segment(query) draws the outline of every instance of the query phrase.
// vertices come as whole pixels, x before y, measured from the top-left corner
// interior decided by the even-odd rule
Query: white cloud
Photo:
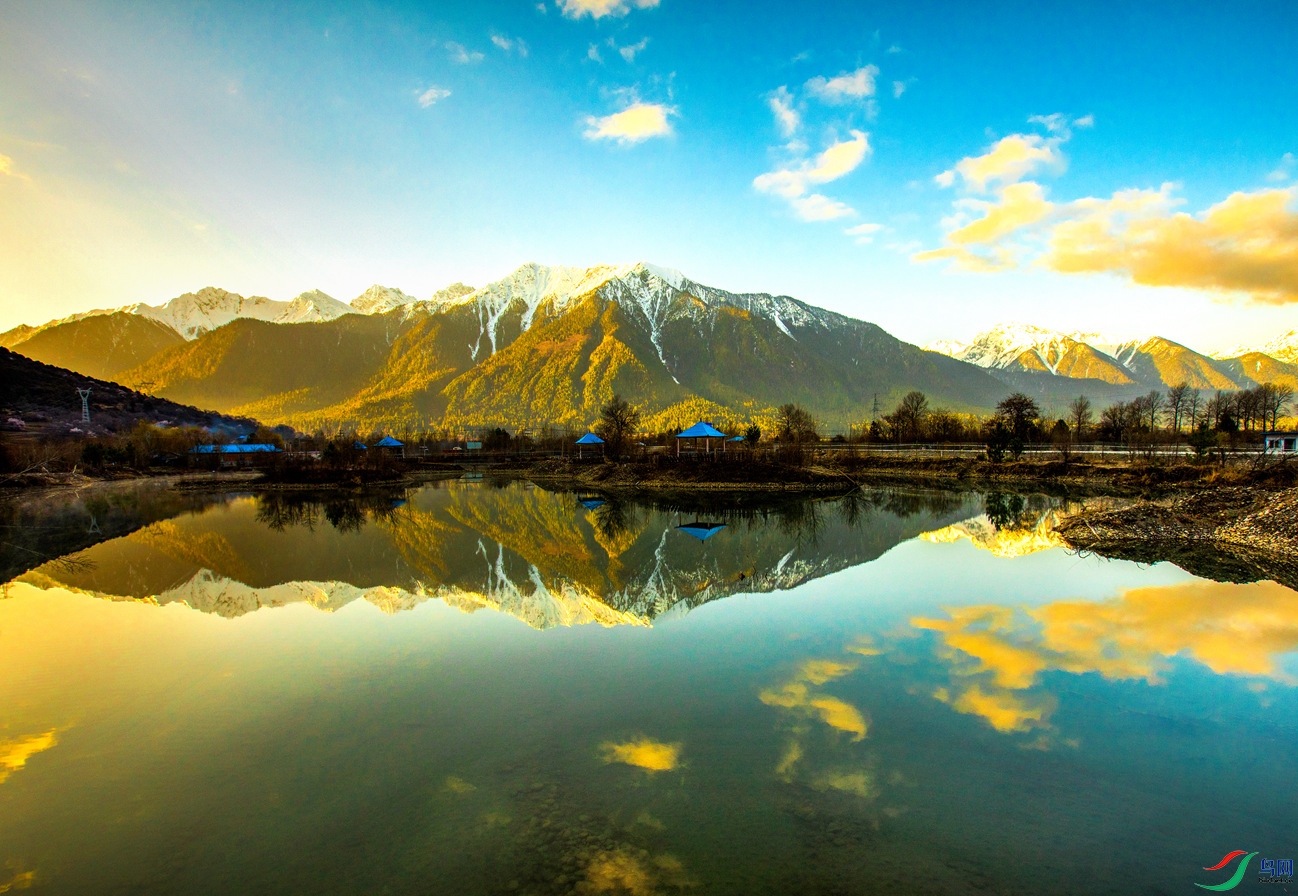
[[[777,126],[784,137],[791,138],[799,129],[801,122],[799,114],[793,107],[793,96],[784,85],[768,97],[768,102],[776,121]]]
[[[1094,114],[1088,114],[1078,118],[1073,121],[1073,126],[1080,128],[1090,128],[1094,126]]]
[[[855,210],[843,203],[818,194],[813,194],[806,196],[792,199],[791,203],[797,215],[804,221],[825,221],[855,215]]]
[[[790,199],[806,194],[809,185],[825,183],[841,178],[859,166],[871,150],[866,133],[854,129],[852,139],[835,143],[821,153],[813,163],[805,162],[796,169],[785,168],[759,175],[754,181],[754,186],[760,191]]]
[[[907,88],[907,83],[903,81],[894,81],[892,84],[894,98],[899,99],[903,94]]]
[[[518,55],[522,57],[528,56],[528,48],[526,43],[520,38],[513,38],[500,34],[491,34],[491,40],[494,45],[506,53],[517,51]]]
[[[566,17],[576,19],[588,14],[594,19],[599,19],[607,16],[620,17],[627,15],[632,9],[648,9],[658,6],[660,0],[556,0],[556,5]]]
[[[903,52],[903,49],[899,45],[893,44],[888,49],[886,52],[889,54],[898,54]]]
[[[467,50],[464,46],[458,43],[447,41],[445,46],[452,62],[459,64],[475,64],[484,60],[484,54],[480,52]]]
[[[883,229],[883,225],[876,223],[871,223],[867,222],[845,229],[844,234],[855,237],[858,244],[868,244],[872,242],[875,235]]]
[[[948,188],[953,185],[956,174],[955,170],[951,169],[940,173],[934,177],[934,181],[939,187]]]
[[[832,78],[817,77],[809,80],[805,86],[813,94],[830,103],[840,103],[872,97],[875,92],[875,80],[879,73],[878,66],[868,65],[851,72],[844,72]]]
[[[1267,175],[1267,180],[1274,182],[1282,182],[1287,180],[1293,175],[1295,167],[1298,163],[1298,159],[1293,152],[1287,152],[1281,159],[1279,166]]]
[[[602,63],[603,60],[598,47],[594,44],[590,44],[587,54],[587,58],[598,63]]]
[[[589,140],[613,139],[622,144],[637,143],[653,137],[668,136],[673,133],[668,117],[678,114],[674,108],[661,104],[653,104],[637,102],[621,112],[602,117],[591,116],[586,119],[587,129],[583,134]]]
[[[450,96],[451,92],[450,90],[434,86],[429,88],[421,93],[417,93],[417,102],[423,108],[429,108],[440,100]]]
[[[849,206],[818,194],[808,194],[809,185],[826,183],[839,179],[857,168],[871,151],[866,133],[854,129],[851,139],[837,142],[826,149],[812,162],[803,162],[798,168],[784,168],[759,175],[753,182],[754,187],[761,192],[782,197],[787,200],[801,219],[811,221],[826,220],[856,214]]]
[[[637,54],[645,49],[649,41],[649,37],[644,37],[637,43],[621,47],[618,51],[627,63],[633,62]]]

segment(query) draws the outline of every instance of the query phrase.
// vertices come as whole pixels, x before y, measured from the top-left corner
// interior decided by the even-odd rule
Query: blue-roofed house
[[[724,450],[726,435],[705,421],[700,421],[676,435],[677,455],[680,455],[682,440],[691,439],[691,451],[697,451],[697,440],[702,437],[705,441],[705,452],[711,452],[710,441],[715,438],[721,440],[722,450]]]
[[[390,436],[385,436],[371,447],[380,450],[387,455],[397,457],[404,457],[404,443]]]
[[[587,447],[600,446],[602,453],[602,447],[606,442],[593,432],[588,432],[575,442],[579,449],[579,458],[583,457],[583,450]]]
[[[271,443],[237,443],[224,445],[200,445],[190,449],[190,454],[200,457],[211,457],[216,459],[220,466],[249,466],[264,462],[280,453],[282,449]]]

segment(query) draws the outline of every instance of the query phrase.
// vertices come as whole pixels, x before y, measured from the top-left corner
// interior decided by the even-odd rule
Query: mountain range
[[[1094,333],[1064,333],[1025,324],[1014,323],[998,325],[967,342],[945,341],[933,342],[926,348],[977,365],[1012,381],[1015,375],[1040,376],[1068,379],[1096,380],[1114,387],[1163,388],[1182,383],[1203,390],[1233,390],[1250,388],[1261,383],[1276,383],[1298,390],[1298,330],[1269,342],[1264,350],[1241,348],[1212,357],[1160,336],[1124,341]]]
[[[1253,351],[1216,359],[1159,337],[1122,343],[1092,334],[1064,334],[1016,324],[998,327],[967,344],[935,343],[925,350],[897,339],[877,326],[780,295],[729,292],[695,282],[677,271],[639,263],[578,268],[526,264],[501,280],[476,289],[457,282],[424,300],[377,284],[347,304],[315,289],[286,302],[209,287],[156,306],[140,304],[88,313],[0,334],[0,344],[34,359],[119,383],[178,402],[305,429],[344,427],[401,429],[431,426],[587,426],[615,391],[645,410],[647,428],[666,429],[706,418],[732,425],[766,417],[780,404],[798,401],[830,428],[861,421],[914,388],[926,392],[933,406],[984,413],[1013,388],[1028,391],[1051,407],[1084,393],[1099,403],[1184,381],[1203,389],[1238,389],[1264,382],[1298,383],[1298,334],[1291,333],[1269,345],[1274,354]]]

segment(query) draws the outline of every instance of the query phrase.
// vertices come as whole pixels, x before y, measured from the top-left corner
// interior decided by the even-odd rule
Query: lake
[[[750,496],[677,507],[550,491],[520,483],[457,481],[356,496],[183,494],[158,484],[14,499],[4,508],[6,584],[0,592],[0,892],[413,894],[540,893],[1187,893],[1228,880],[1238,862],[1205,872],[1234,849],[1256,854],[1237,892],[1282,890],[1257,883],[1258,862],[1298,853],[1298,593],[1272,582],[1233,584],[1198,578],[1170,564],[1141,565],[1070,552],[1051,530],[1066,502],[1042,496],[892,490],[773,502]]]

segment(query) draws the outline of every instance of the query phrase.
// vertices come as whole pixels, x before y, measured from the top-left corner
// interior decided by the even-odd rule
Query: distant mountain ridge
[[[1200,389],[1237,390],[1268,382],[1288,384],[1291,389],[1298,380],[1298,366],[1274,356],[1252,351],[1233,357],[1215,358],[1159,336],[1124,342],[1097,334],[1065,333],[1020,323],[998,325],[967,342],[945,340],[929,344],[928,348],[976,365],[1012,380],[1016,374],[1038,374],[1071,379],[1096,380],[1117,387],[1166,388],[1183,382]],[[1284,337],[1270,345],[1284,348]]]

